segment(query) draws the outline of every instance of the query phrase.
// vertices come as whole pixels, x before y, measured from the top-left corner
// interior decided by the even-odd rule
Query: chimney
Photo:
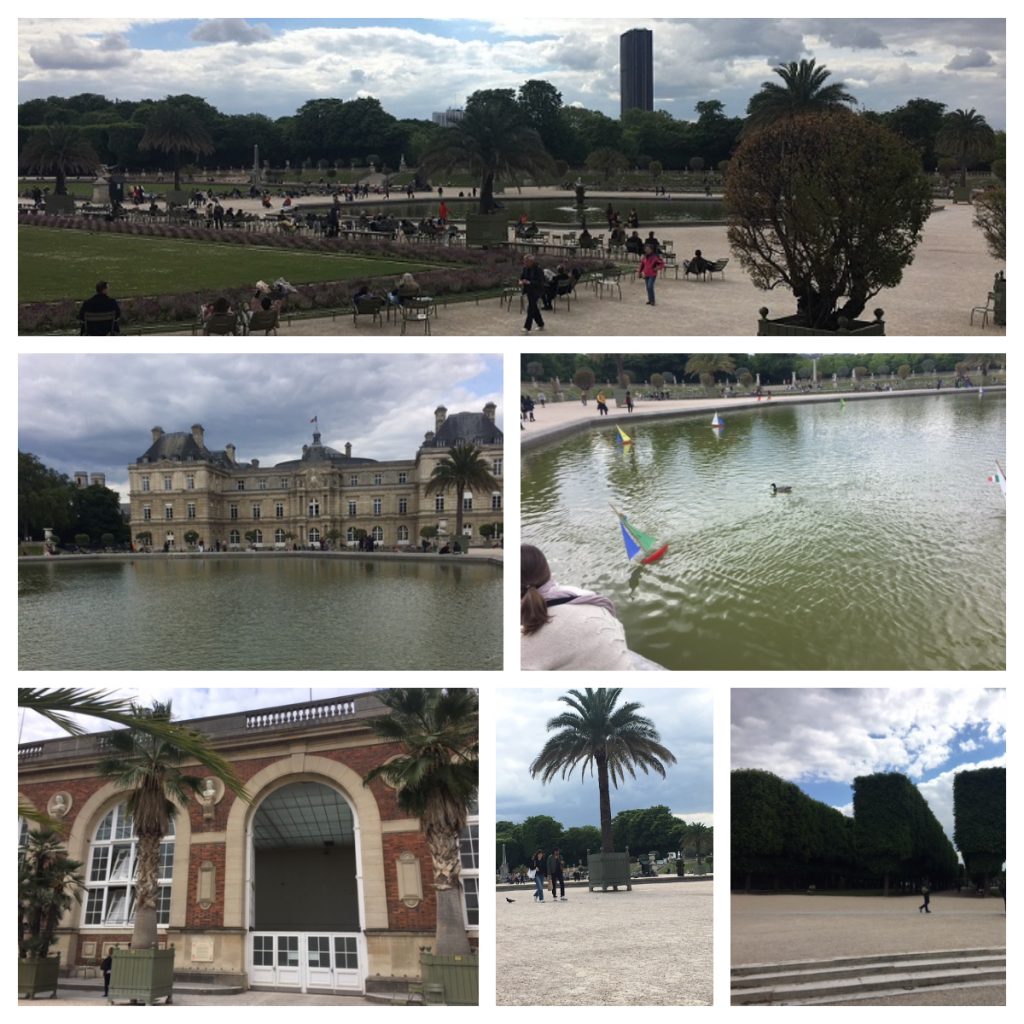
[[[351,458],[351,453],[352,447],[351,443],[345,443],[345,454],[346,458]]]
[[[84,488],[88,486],[88,474],[83,471],[76,471],[74,474],[74,480],[76,488]]]
[[[424,445],[430,445],[433,441],[435,436],[434,432],[429,431],[425,433],[424,440]]]
[[[163,436],[164,432],[162,427],[158,426],[151,427],[152,438],[153,444],[157,441]]]
[[[105,474],[101,473],[93,473],[91,477],[90,483],[95,486],[101,487],[105,487]]]
[[[201,448],[204,447],[204,428],[198,424],[194,424],[191,428],[192,436],[197,446]]]
[[[447,409],[442,405],[435,410],[435,432],[440,430],[447,417]]]
[[[495,422],[496,406],[494,402],[490,402],[485,405],[483,412],[484,416],[493,424]]]
[[[229,443],[225,445],[225,451],[229,461],[234,464],[235,458],[236,449],[233,443]]]

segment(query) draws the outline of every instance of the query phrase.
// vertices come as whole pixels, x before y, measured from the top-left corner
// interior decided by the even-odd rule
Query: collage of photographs
[[[18,675],[18,1007],[73,1007],[89,1021],[116,1005],[306,1009],[315,1016],[436,1006],[511,1020],[529,1006],[569,1024],[618,1019],[622,1008],[664,1022],[691,1008],[721,1024],[745,1006],[852,1007],[922,1020],[943,1008],[1020,1006],[1007,971],[1007,829],[1008,619],[1017,609],[1007,553],[1006,18],[728,18],[483,16],[469,9],[440,17],[58,17],[18,20],[18,334],[15,409],[19,467],[17,640],[7,662]]]

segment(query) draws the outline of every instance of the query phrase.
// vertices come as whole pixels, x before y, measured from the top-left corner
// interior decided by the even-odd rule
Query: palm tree
[[[100,165],[101,161],[94,148],[81,133],[77,126],[59,123],[34,129],[21,154],[21,162],[28,173],[39,174],[53,173],[55,177],[54,194],[67,195],[66,177],[70,173],[93,173]]]
[[[475,690],[463,689],[412,688],[384,690],[378,697],[391,714],[372,721],[373,729],[379,737],[402,744],[404,751],[365,775],[364,785],[378,778],[397,788],[397,803],[402,810],[419,818],[432,861],[437,910],[437,919],[434,954],[441,956],[468,954],[471,950],[463,921],[460,838],[466,826],[468,809],[476,798],[479,778],[478,694]]]
[[[968,164],[977,160],[983,159],[990,154],[994,145],[994,133],[983,115],[972,108],[968,111],[958,109],[948,113],[944,116],[940,130],[936,138],[936,147],[938,151],[955,158],[960,166],[960,185],[966,187],[966,175]]]
[[[215,146],[210,134],[195,113],[187,107],[166,100],[155,105],[147,124],[145,132],[138,145],[138,149],[153,149],[172,155],[174,164],[174,187],[176,191],[180,190],[180,170],[182,153],[190,153],[197,156],[213,153]]]
[[[784,87],[770,80],[762,83],[761,90],[749,99],[744,130],[759,128],[782,118],[798,113],[821,111],[857,102],[854,96],[847,92],[843,83],[823,84],[831,74],[824,65],[818,67],[814,59],[778,65],[772,70],[784,81]]]
[[[61,918],[70,908],[74,899],[84,890],[84,884],[80,872],[82,864],[69,858],[58,833],[46,827],[28,833],[25,845],[19,856],[19,957],[45,958],[54,942]]]
[[[711,838],[711,828],[705,824],[698,822],[694,822],[687,825],[685,833],[685,840],[692,844],[695,850],[698,866],[702,861],[702,855],[709,845]]]
[[[689,357],[685,366],[685,374],[698,376],[703,386],[708,389],[714,385],[714,375],[718,372],[730,374],[735,371],[735,361],[728,355],[697,354]]]
[[[531,775],[547,783],[558,775],[567,779],[579,765],[582,777],[596,769],[599,788],[602,853],[614,853],[609,782],[617,788],[627,773],[635,779],[637,767],[646,774],[652,771],[665,778],[665,765],[677,763],[675,756],[660,743],[660,737],[651,720],[636,713],[643,705],[630,701],[616,708],[622,692],[621,688],[586,689],[584,693],[574,689],[558,699],[572,709],[548,720],[547,731],[561,730],[548,739],[543,749],[530,766]]]
[[[463,500],[466,492],[498,490],[500,485],[492,474],[480,448],[474,444],[462,442],[452,447],[447,455],[434,466],[430,477],[424,486],[424,494],[444,493],[453,488],[456,495],[456,537],[461,543],[463,518]]]
[[[496,178],[505,176],[515,182],[521,174],[535,174],[547,168],[550,159],[537,132],[526,124],[511,90],[481,90],[470,96],[463,119],[458,123],[442,131],[420,159],[420,170],[428,174],[449,173],[457,169],[465,169],[480,179],[479,212],[488,214],[495,206],[493,195]]]
[[[202,792],[206,778],[192,774],[183,767],[186,760],[194,759],[240,798],[248,799],[244,787],[226,761],[207,748],[199,733],[188,733],[192,740],[187,751],[177,741],[178,734],[158,735],[146,727],[156,723],[170,724],[172,715],[171,703],[154,702],[151,709],[133,705],[133,723],[130,728],[110,733],[106,738],[106,753],[97,766],[98,776],[113,780],[118,787],[129,792],[127,806],[138,841],[136,889],[136,913],[131,945],[132,949],[154,949],[157,942],[157,903],[160,846],[171,821],[191,797]],[[195,753],[199,745],[206,749],[204,753]]]

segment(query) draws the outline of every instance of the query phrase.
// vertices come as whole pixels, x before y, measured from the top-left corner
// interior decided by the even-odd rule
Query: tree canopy
[[[1003,766],[957,772],[953,781],[954,813],[954,841],[963,858],[966,872],[975,884],[985,887],[990,878],[999,874],[1006,859],[1006,770]]]

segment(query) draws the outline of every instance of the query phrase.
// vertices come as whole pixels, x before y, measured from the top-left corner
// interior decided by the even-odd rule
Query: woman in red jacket
[[[658,273],[664,268],[665,262],[650,244],[645,246],[644,254],[640,261],[638,273],[644,278],[647,292],[647,305],[655,306],[655,284]]]

